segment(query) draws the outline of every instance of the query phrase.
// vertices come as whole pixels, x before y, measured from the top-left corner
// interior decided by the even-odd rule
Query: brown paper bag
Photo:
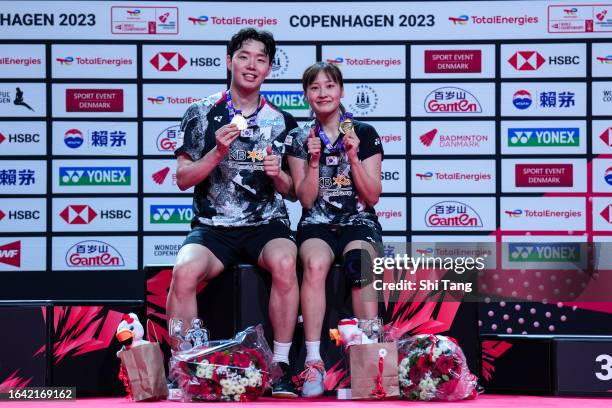
[[[366,399],[399,398],[398,365],[398,355],[396,343],[375,343],[369,344],[354,345],[350,347],[351,392],[352,394],[352,399]],[[379,376],[382,387],[379,386]],[[382,366],[382,374],[380,369]]]
[[[158,343],[145,343],[120,352],[119,357],[126,370],[128,377],[133,399],[135,401],[162,399],[167,397],[168,392],[163,362],[162,352]]]

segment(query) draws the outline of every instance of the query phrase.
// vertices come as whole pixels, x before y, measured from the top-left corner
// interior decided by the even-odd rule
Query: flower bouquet
[[[405,399],[431,401],[429,400],[448,401],[476,398],[477,393],[477,378],[469,371],[464,354],[454,338],[439,335],[418,335],[399,341],[398,346],[400,397]]]
[[[174,354],[170,365],[173,374],[183,392],[183,401],[253,401],[260,397],[271,383],[272,379],[278,376],[278,367],[272,363],[272,353],[264,337],[262,327],[259,325],[255,327],[250,327],[229,340],[211,341],[186,351],[181,351]]]

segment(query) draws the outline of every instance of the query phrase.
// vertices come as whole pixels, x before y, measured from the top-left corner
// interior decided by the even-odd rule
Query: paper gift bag
[[[376,343],[368,344],[354,345],[350,347],[350,362],[352,399],[372,399],[395,398],[399,398],[398,363],[397,343]]]
[[[158,343],[146,343],[121,351],[118,355],[127,373],[129,383],[134,401],[162,399],[166,398],[168,393],[163,362],[162,352]]]

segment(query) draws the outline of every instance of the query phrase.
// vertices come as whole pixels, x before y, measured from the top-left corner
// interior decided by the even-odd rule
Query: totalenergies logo
[[[518,218],[522,216],[523,212],[521,209],[517,209],[513,210],[506,210],[505,213],[511,218]]]
[[[575,17],[577,13],[578,9],[576,7],[572,7],[572,8],[563,9],[563,13],[564,12],[566,17]]]
[[[129,17],[137,18],[141,14],[141,10],[139,9],[133,9],[131,10],[127,10],[126,13],[127,13]]]
[[[188,21],[189,21],[194,25],[205,26],[209,20],[209,17],[205,15],[201,15],[203,16],[195,17],[188,17]]]
[[[422,173],[416,173],[416,178],[417,176],[420,180],[425,181],[431,180],[432,176],[433,178],[433,173],[429,171],[428,172]]]
[[[423,256],[433,256],[434,251],[433,248],[429,247],[430,248],[420,249],[416,249],[415,251],[418,255]]]
[[[326,62],[330,64],[337,65],[335,66],[340,65],[344,62],[344,58],[340,57],[336,57],[335,59],[326,59]]]
[[[166,98],[162,96],[159,96],[155,97],[148,97],[147,100],[153,104],[156,105],[160,105],[164,103],[165,99]]]
[[[469,16],[465,15],[461,15],[457,17],[451,17],[447,18],[454,24],[452,25],[467,25],[467,24],[469,20]]]
[[[607,64],[612,64],[612,55],[607,55],[609,56],[601,57],[596,57],[596,60],[600,62],[600,63]]]
[[[57,61],[62,65],[71,65],[74,61],[74,57],[70,56],[63,58],[56,58],[56,62]]]

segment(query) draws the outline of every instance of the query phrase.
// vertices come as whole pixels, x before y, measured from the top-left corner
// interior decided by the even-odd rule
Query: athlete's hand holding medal
[[[228,154],[230,145],[234,140],[240,136],[241,131],[235,123],[231,123],[221,127],[215,132],[216,140],[216,147],[219,154],[224,157]]]
[[[343,137],[342,141],[348,158],[351,163],[358,159],[358,155],[359,145],[360,142],[354,130],[354,125],[352,121],[352,116],[350,113],[346,113],[344,117],[339,126],[340,133]]]

